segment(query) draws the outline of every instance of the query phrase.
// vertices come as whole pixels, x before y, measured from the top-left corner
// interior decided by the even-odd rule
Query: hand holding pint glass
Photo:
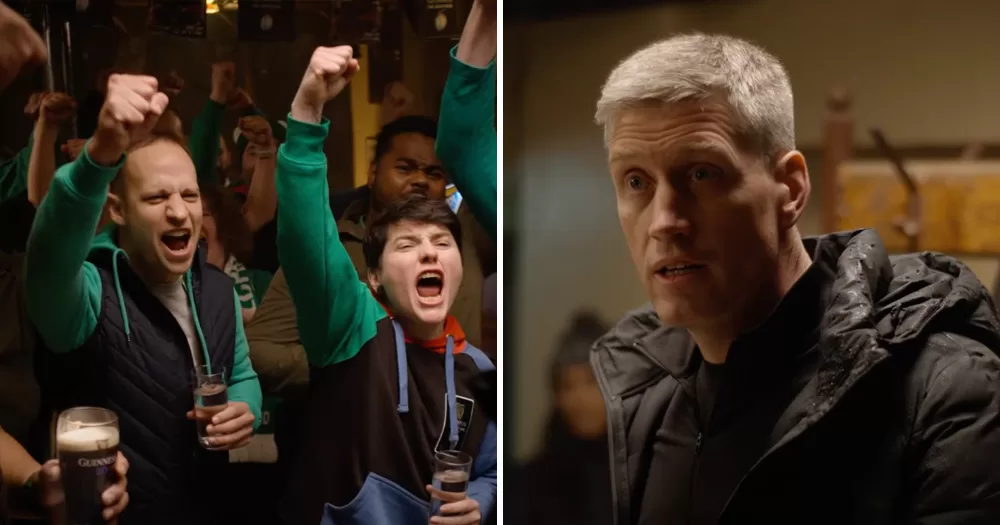
[[[42,491],[42,503],[57,515],[53,517],[70,525],[82,525],[99,524],[115,519],[128,503],[126,474],[129,464],[118,450],[119,440],[118,418],[112,411],[94,407],[77,407],[62,412],[58,418],[56,436],[57,460],[51,460],[43,465],[38,474],[38,482]]]
[[[432,509],[430,523],[436,525],[478,525],[482,518],[480,509],[477,501],[467,497],[467,492],[471,471],[472,459],[469,455],[459,451],[448,450],[436,452],[434,461],[435,469],[433,484],[426,487],[432,498]]]
[[[227,388],[225,368],[212,374],[205,365],[197,367],[194,377],[194,409],[187,414],[189,418],[196,420],[199,444],[207,450],[228,450],[242,447],[249,443],[252,437],[255,417],[246,402],[229,402]]]

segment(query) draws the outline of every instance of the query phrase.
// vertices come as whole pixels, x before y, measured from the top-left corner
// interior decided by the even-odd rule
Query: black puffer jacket
[[[693,381],[701,360],[686,331],[663,327],[650,307],[631,313],[595,345],[591,358],[608,407],[615,524],[637,524],[650,499],[668,515],[642,517],[664,523],[931,524],[1000,524],[1000,373],[998,321],[989,293],[964,264],[943,255],[924,253],[889,258],[876,233],[864,230],[805,240],[813,259],[814,293],[789,293],[768,322],[741,341],[752,341],[749,353],[734,342],[708,426],[700,425]],[[656,448],[669,451],[670,472],[647,485]],[[810,347],[809,351],[791,351],[797,346]]]

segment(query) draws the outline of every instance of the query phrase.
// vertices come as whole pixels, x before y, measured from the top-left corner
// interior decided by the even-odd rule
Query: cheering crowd
[[[39,93],[29,100],[25,111],[37,121],[27,148],[0,167],[0,199],[8,202],[26,194],[24,207],[3,205],[5,225],[28,217],[29,234],[4,233],[0,290],[13,290],[2,305],[16,335],[4,362],[3,405],[19,406],[0,431],[0,466],[10,515],[37,514],[63,520],[74,489],[61,444],[52,448],[49,415],[77,406],[103,407],[115,415],[117,454],[100,498],[102,519],[127,524],[318,523],[475,525],[492,515],[497,495],[497,432],[491,385],[496,358],[481,348],[483,280],[496,269],[497,185],[495,113],[496,2],[477,0],[455,49],[438,119],[406,115],[386,123],[379,134],[367,186],[341,194],[330,194],[324,145],[330,129],[323,107],[342,92],[360,68],[350,46],[316,48],[284,120],[268,119],[236,84],[233,64],[213,64],[211,95],[186,136],[169,100],[174,86],[149,76],[111,73],[101,87],[102,101],[90,127],[60,148],[69,161],[57,166],[58,130],[80,109],[66,93]],[[28,67],[46,61],[45,47],[27,22],[0,2],[0,89]],[[197,390],[209,376],[217,377],[228,398],[208,411]],[[440,463],[466,456],[464,485],[457,489],[440,476]],[[235,151],[222,138],[221,121],[227,111],[240,115]],[[462,194],[460,205],[445,199],[448,181]],[[39,464],[55,447],[61,457]]]

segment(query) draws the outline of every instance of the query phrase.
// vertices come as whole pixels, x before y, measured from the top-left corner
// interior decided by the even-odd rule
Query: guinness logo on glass
[[[78,459],[78,465],[82,467],[91,467],[108,466],[114,464],[117,456],[110,456],[103,458],[93,458],[93,459],[82,457]]]

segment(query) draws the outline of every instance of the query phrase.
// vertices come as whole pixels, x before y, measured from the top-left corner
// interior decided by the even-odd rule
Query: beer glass
[[[195,414],[197,422],[197,430],[199,442],[204,449],[213,450],[217,448],[210,444],[207,429],[212,417],[227,407],[228,397],[225,370],[224,366],[214,373],[209,373],[208,367],[204,365],[199,365],[194,372],[194,384]]]
[[[95,525],[104,523],[102,516],[103,504],[100,496],[116,479],[114,467],[117,458],[119,439],[118,417],[113,411],[95,407],[76,407],[64,411],[58,416],[56,432],[57,457],[60,464],[62,484],[65,496],[66,523],[70,525]]]
[[[460,494],[464,497],[469,483],[472,459],[468,454],[455,450],[435,451],[434,464],[434,472],[432,486],[439,491]],[[438,515],[443,502],[436,498],[432,498],[432,515]]]

